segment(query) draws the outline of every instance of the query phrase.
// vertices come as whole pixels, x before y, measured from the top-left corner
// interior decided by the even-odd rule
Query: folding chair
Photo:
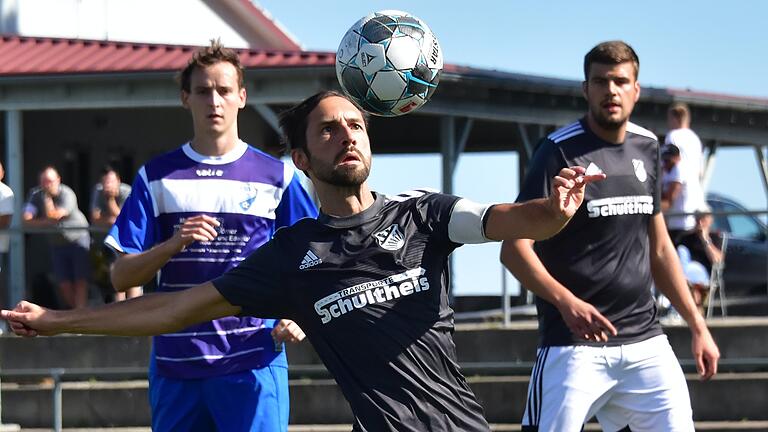
[[[728,239],[727,233],[722,233],[722,242],[721,247],[722,259],[717,263],[713,263],[710,278],[710,282],[709,293],[707,303],[707,307],[706,318],[711,318],[713,310],[713,302],[715,299],[715,295],[719,293],[719,301],[721,313],[723,317],[727,316],[727,303],[724,283],[723,280],[723,274],[725,267]]]

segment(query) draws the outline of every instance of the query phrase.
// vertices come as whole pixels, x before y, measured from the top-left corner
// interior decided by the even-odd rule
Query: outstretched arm
[[[687,322],[692,334],[692,351],[700,377],[705,380],[710,378],[717,373],[717,367],[720,354],[718,348],[707,327],[704,319],[698,311],[686,283],[676,251],[669,237],[663,217],[660,213],[653,216],[649,229],[651,271],[657,288],[669,299],[673,306]]]
[[[586,176],[584,167],[572,167],[562,169],[553,180],[551,193],[548,198],[536,199],[521,203],[495,205],[490,208],[485,230],[486,237],[493,240],[508,240],[522,238],[541,240],[551,237],[560,231],[575,213],[583,202],[585,186],[592,182],[601,180],[605,178],[604,174]]]
[[[185,290],[166,293],[155,293],[121,302],[94,307],[62,311],[47,309],[25,301],[20,302],[13,311],[1,310],[0,317],[8,321],[13,332],[21,336],[53,335],[63,333],[100,334],[123,336],[134,336],[155,335],[177,331],[193,324],[240,313],[241,309],[229,303],[218,291],[211,282]]]

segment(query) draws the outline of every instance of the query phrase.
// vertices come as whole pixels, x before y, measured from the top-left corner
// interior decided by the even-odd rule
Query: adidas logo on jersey
[[[322,263],[322,260],[312,251],[309,249],[303,258],[301,263],[298,269],[303,270],[315,266]]]
[[[403,247],[405,238],[403,234],[400,230],[398,224],[394,224],[386,229],[376,233],[373,236],[381,247],[387,250],[394,251]]]

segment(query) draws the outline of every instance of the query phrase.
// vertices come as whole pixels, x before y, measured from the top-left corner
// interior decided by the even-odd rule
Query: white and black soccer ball
[[[373,13],[361,19],[346,32],[337,51],[336,60],[336,74],[343,90],[364,109],[373,114],[383,116],[397,116],[412,112],[428,101],[437,87],[443,64],[443,55],[437,39],[426,24],[418,18],[405,12],[393,10],[386,10]]]

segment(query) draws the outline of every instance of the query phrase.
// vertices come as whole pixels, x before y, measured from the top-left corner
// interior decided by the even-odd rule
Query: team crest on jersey
[[[243,211],[249,210],[255,200],[257,196],[257,192],[256,188],[249,184],[245,184],[247,185],[243,185],[244,192],[247,197],[239,203],[240,206]]]
[[[647,179],[647,173],[645,169],[643,161],[638,159],[632,159],[633,168],[636,176],[640,182],[645,182]]]
[[[387,250],[394,251],[400,249],[404,244],[405,237],[401,231],[398,224],[394,224],[386,229],[378,232],[373,235],[374,237],[382,248]]]

